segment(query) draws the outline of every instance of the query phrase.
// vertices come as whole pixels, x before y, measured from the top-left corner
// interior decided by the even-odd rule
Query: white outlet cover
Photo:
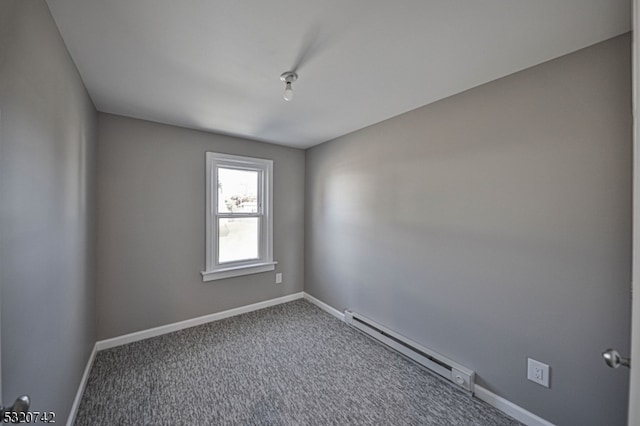
[[[528,358],[527,367],[527,379],[533,382],[541,385],[548,388],[550,387],[550,369],[549,365],[540,362],[530,358]]]
[[[277,284],[282,283],[282,273],[276,273],[275,278],[276,285]]]

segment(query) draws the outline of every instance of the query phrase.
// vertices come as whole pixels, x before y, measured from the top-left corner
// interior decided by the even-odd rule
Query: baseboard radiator
[[[358,329],[384,344],[397,351],[462,388],[473,393],[474,387],[475,373],[438,353],[422,346],[391,330],[353,311],[346,310],[344,317],[346,323]]]

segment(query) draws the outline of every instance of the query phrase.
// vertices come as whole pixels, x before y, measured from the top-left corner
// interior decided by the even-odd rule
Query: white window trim
[[[201,272],[204,282],[274,270],[277,262],[273,261],[273,226],[272,215],[273,179],[273,161],[269,160],[210,152],[206,152],[206,238],[205,259],[206,269]],[[237,168],[259,169],[263,171],[261,183],[262,187],[262,202],[261,209],[263,213],[261,223],[261,244],[259,248],[259,258],[237,262],[230,262],[218,265],[217,258],[218,237],[217,232],[217,179],[215,172],[218,166]]]

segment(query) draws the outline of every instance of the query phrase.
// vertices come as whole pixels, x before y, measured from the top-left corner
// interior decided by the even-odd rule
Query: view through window
[[[219,239],[218,262],[222,263],[259,258],[260,226],[261,215],[259,214],[258,189],[260,178],[260,172],[252,170],[244,170],[230,169],[220,167],[218,171],[218,231]]]

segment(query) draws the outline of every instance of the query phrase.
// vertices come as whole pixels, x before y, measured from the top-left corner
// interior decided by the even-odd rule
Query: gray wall
[[[96,112],[54,23],[46,3],[40,0],[1,0],[0,6],[0,263],[2,346],[2,384],[5,404],[11,404],[19,394],[28,393],[32,398],[32,409],[43,411],[56,411],[58,423],[65,422],[95,339],[94,248],[94,194],[96,127]]]
[[[625,425],[628,371],[607,369],[599,353],[610,346],[629,352],[631,212],[631,134],[630,37],[625,35],[471,90],[310,149],[306,156],[305,291],[339,309],[352,308],[477,371],[479,384],[550,421],[563,425]],[[527,356],[551,365],[551,389],[546,389],[525,379]]]
[[[98,120],[98,278],[97,282],[98,338],[103,339],[208,314],[302,291],[304,274],[304,151],[300,150],[100,113]],[[204,269],[205,253],[205,151],[210,151],[272,159],[274,163],[274,260],[279,261],[275,271],[203,283],[200,271]],[[283,284],[275,284],[275,272],[283,272]]]

